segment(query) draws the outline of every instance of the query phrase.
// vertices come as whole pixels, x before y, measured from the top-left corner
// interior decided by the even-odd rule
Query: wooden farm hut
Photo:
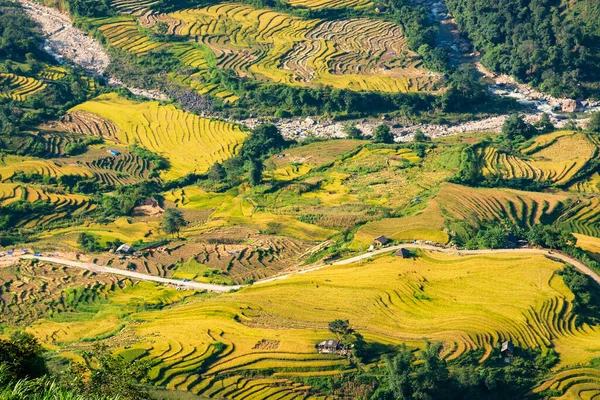
[[[511,363],[511,359],[513,355],[514,351],[514,344],[509,340],[506,341],[501,344],[501,356],[503,357],[504,361],[504,362],[509,364]]]
[[[390,239],[382,235],[380,236],[375,238],[374,241],[375,245],[378,246],[383,246],[390,242]]]
[[[395,256],[403,258],[408,258],[410,257],[410,253],[407,249],[403,248],[401,248],[395,252]]]
[[[350,350],[350,347],[343,344],[340,340],[333,339],[329,339],[319,343],[316,347],[319,353],[324,354],[348,354]]]

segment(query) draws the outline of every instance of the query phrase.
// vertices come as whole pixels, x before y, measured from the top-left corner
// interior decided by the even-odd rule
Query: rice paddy
[[[165,179],[175,179],[188,174],[205,172],[216,162],[220,162],[236,154],[246,134],[239,126],[229,123],[200,117],[177,109],[171,105],[162,106],[157,102],[137,103],[121,98],[114,94],[108,94],[79,105],[72,110],[78,113],[82,111],[93,114],[98,118],[109,121],[102,126],[111,126],[109,130],[100,130],[100,134],[108,139],[112,139],[128,145],[138,144],[166,158],[170,163],[170,169],[162,173],[161,177]],[[92,131],[99,125],[87,127],[85,120],[77,119],[76,123],[81,132]],[[114,127],[119,127],[115,132]]]
[[[507,179],[519,178],[540,181],[549,181],[558,185],[568,184],[579,171],[586,166],[591,159],[596,156],[598,150],[596,146],[585,137],[583,133],[571,134],[566,131],[563,135],[551,134],[535,139],[539,143],[532,152],[527,152],[528,158],[522,158],[500,152],[492,147],[486,147],[480,150],[479,155],[481,162],[481,171],[484,176],[495,175]]]
[[[357,241],[365,245],[371,244],[374,238],[380,235],[384,235],[395,240],[427,240],[444,244],[450,239],[444,231],[448,223],[459,221],[466,222],[473,226],[480,227],[491,221],[501,221],[506,220],[523,227],[530,227],[536,224],[553,222],[562,210],[562,204],[568,197],[564,195],[528,192],[506,189],[476,189],[447,183],[443,183],[439,192],[435,198],[429,201],[425,209],[421,211],[417,211],[415,215],[399,218],[390,218],[379,221],[368,223],[357,232],[356,237]]]
[[[563,268],[560,264],[538,255],[502,254],[461,257],[425,251],[416,259],[404,259],[385,255],[367,263],[333,267],[269,283],[255,285],[235,293],[201,299],[161,310],[134,314],[135,325],[129,326],[136,338],[133,346],[119,350],[126,359],[147,358],[153,365],[149,378],[154,384],[175,390],[186,390],[205,397],[216,396],[226,398],[262,398],[266,395],[296,397],[306,396],[308,388],[294,383],[292,378],[341,374],[352,371],[344,357],[317,354],[314,345],[329,336],[326,323],[334,319],[349,319],[354,327],[371,343],[422,345],[423,338],[445,342],[443,357],[452,360],[470,350],[484,349],[483,360],[500,341],[511,339],[517,347],[547,349],[554,346],[561,356],[560,368],[587,362],[600,355],[599,328],[578,323],[572,307],[573,296],[556,272]],[[91,335],[82,328],[98,320],[93,318],[74,323],[41,320],[28,330],[53,344]],[[104,323],[98,325],[93,333],[120,326],[104,311]],[[120,304],[132,304],[127,298],[109,294],[110,310]],[[569,348],[576,345],[581,351],[571,352]],[[146,296],[150,296],[152,288],[148,284]]]
[[[196,72],[171,76],[204,94],[209,93],[228,102],[237,101],[238,95],[209,81],[211,67],[234,71],[238,76],[291,85],[313,86],[321,84],[360,91],[407,92],[431,90],[437,77],[423,69],[419,56],[407,48],[405,38],[400,27],[390,22],[361,18],[333,21],[305,19],[265,9],[259,9],[240,3],[221,3],[202,8],[181,10],[165,14],[157,14],[146,11],[154,2],[140,2],[116,1],[114,6],[123,13],[138,15],[95,20],[93,24],[102,32],[110,45],[141,57],[153,51],[166,50],[185,65],[193,68]],[[188,40],[178,43],[157,42],[141,28],[153,28],[158,22],[168,24],[167,33]],[[359,0],[339,4],[335,7],[365,8],[373,5],[370,1]],[[331,2],[314,1],[303,4],[313,8],[332,7]]]
[[[25,101],[27,97],[39,92],[45,88],[46,84],[34,78],[21,76],[10,73],[0,73],[0,98],[8,98],[17,101]]]

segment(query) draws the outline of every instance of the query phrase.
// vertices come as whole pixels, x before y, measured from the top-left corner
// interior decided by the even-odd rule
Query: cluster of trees
[[[600,288],[596,282],[586,275],[582,274],[571,266],[566,266],[563,270],[559,272],[568,288],[574,293],[575,297],[573,301],[574,310],[579,316],[578,322],[585,322],[591,325],[595,325],[600,323]]]
[[[549,224],[536,224],[530,227],[521,227],[513,224],[508,221],[501,222],[493,222],[480,227],[477,227],[466,222],[459,222],[450,224],[450,229],[452,232],[452,239],[455,244],[470,249],[496,249],[514,247],[517,241],[524,240],[531,244],[549,249],[566,250],[575,245],[578,240],[568,230],[564,230]]]
[[[140,400],[151,399],[150,393],[138,383],[149,373],[150,365],[145,361],[136,361],[130,362],[111,353],[106,346],[95,344],[91,351],[83,353],[84,363],[73,363],[65,370],[54,374],[50,373],[43,356],[44,349],[37,339],[26,333],[17,333],[7,340],[0,339],[0,398],[15,400],[37,399],[104,400]]]
[[[570,97],[585,96],[598,92],[600,77],[600,26],[598,22],[600,15],[600,4],[594,1],[584,0],[567,2],[538,0],[529,1],[517,0],[497,0],[493,2],[484,2],[477,0],[449,0],[445,3],[455,17],[461,30],[467,33],[477,50],[483,52],[482,63],[491,70],[512,75],[523,81],[527,81],[556,96],[566,95]]]

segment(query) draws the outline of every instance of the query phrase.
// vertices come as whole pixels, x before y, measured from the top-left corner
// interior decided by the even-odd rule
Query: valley
[[[353,1],[335,0],[252,1],[76,0],[47,1],[2,0],[0,12],[0,398],[128,399],[462,399],[466,398],[593,399],[600,396],[600,116],[594,71],[594,4],[584,0],[525,6],[513,20],[512,0],[499,0],[486,14],[471,0],[448,0],[447,4],[426,0]],[[548,35],[547,43],[531,39],[518,46],[504,36],[529,27]],[[536,54],[546,43],[564,57],[545,65]],[[553,26],[571,29],[562,35],[545,30],[541,15]],[[486,29],[475,18],[491,18]],[[570,54],[562,39],[577,46]],[[508,31],[497,31],[501,20]]]

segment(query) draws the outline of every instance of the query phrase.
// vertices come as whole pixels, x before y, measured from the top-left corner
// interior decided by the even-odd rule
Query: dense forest
[[[529,82],[544,91],[556,96],[584,97],[598,97],[600,90],[597,82],[600,78],[600,3],[595,0],[447,0],[448,8],[455,17],[459,27],[473,42],[475,50],[482,53],[482,63],[491,70],[512,75],[523,81]]]

